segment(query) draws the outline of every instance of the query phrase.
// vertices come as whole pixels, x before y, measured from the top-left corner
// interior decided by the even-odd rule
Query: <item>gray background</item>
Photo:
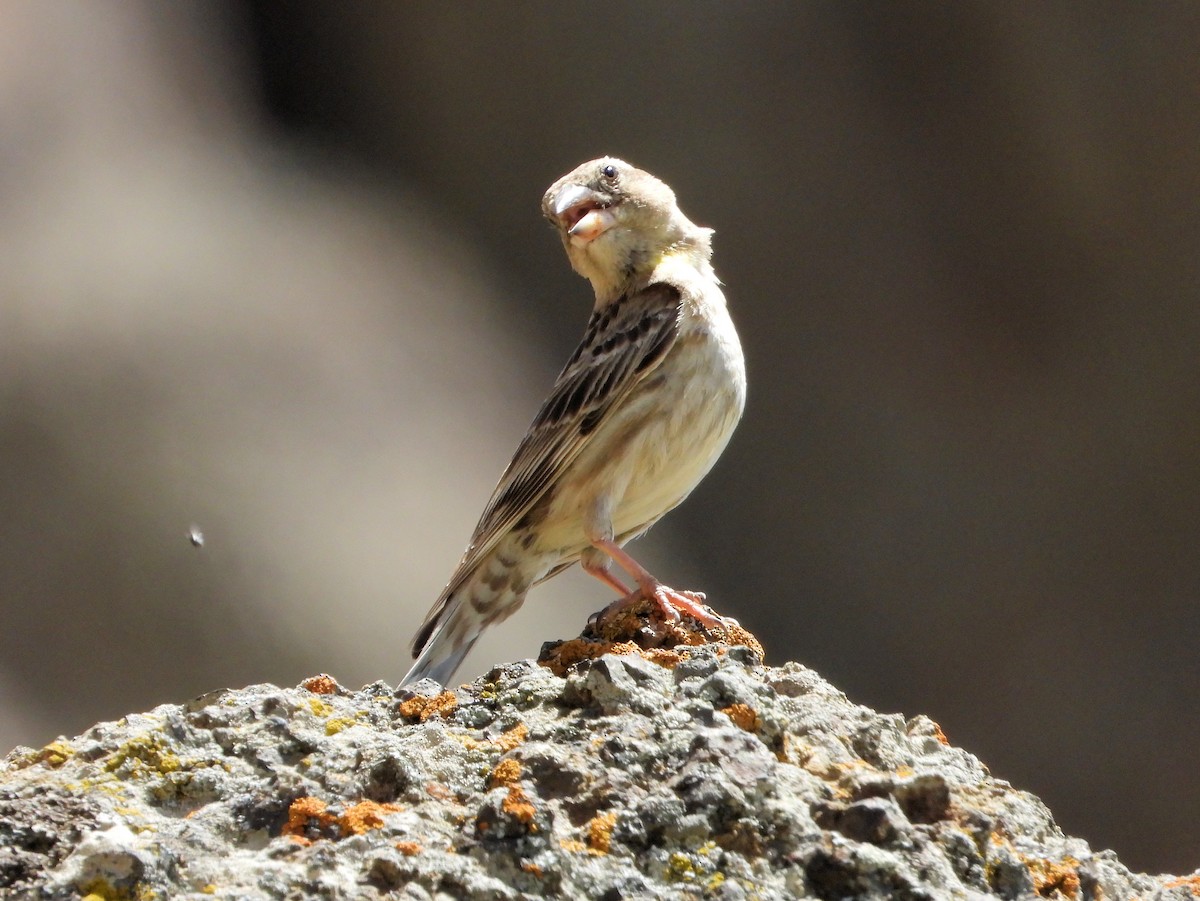
[[[486,496],[584,323],[591,298],[537,212],[543,188],[582,159],[613,152],[664,177],[694,221],[717,228],[715,259],[746,347],[751,387],[747,419],[704,487],[636,549],[668,582],[700,589],[762,637],[772,660],[800,659],[873,708],[929,714],[1000,777],[1042,795],[1064,827],[1142,869],[1186,872],[1200,864],[1197,625],[1200,586],[1200,253],[1200,7],[1190,3],[545,5],[9,2],[0,7],[0,617],[0,742],[38,744],[106,718],[226,685],[295,681],[324,669],[351,685],[403,674],[409,637],[454,564]],[[525,611],[482,641],[463,677],[577,630],[606,590],[573,572],[534,592]]]

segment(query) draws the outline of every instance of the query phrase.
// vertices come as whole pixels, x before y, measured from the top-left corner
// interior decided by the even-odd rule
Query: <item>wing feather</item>
[[[657,284],[624,296],[593,313],[582,340],[560,374],[495,489],[477,525],[467,549],[447,587],[427,617],[414,642],[414,656],[433,632],[447,601],[498,541],[540,502],[579,453],[588,437],[665,356],[677,338],[681,299],[680,290],[667,284]]]

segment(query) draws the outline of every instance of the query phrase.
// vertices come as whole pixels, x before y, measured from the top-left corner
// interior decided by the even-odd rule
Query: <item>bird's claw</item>
[[[679,621],[681,617],[679,608],[675,605],[667,595],[663,587],[660,587],[651,594],[649,599],[653,600],[658,606],[663,616],[664,620],[671,623],[675,623]]]
[[[589,624],[600,623],[637,604],[648,601],[655,605],[663,622],[674,624],[680,622],[683,613],[707,628],[727,630],[731,625],[738,625],[736,621],[722,617],[705,604],[706,596],[703,592],[677,590],[661,584],[655,584],[636,590],[612,603],[589,617]]]
[[[653,591],[653,598],[658,604],[669,621],[674,622],[678,620],[681,613],[685,613],[707,628],[726,628],[726,621],[705,605],[706,595],[701,592],[683,591],[670,588],[664,585],[657,585]]]

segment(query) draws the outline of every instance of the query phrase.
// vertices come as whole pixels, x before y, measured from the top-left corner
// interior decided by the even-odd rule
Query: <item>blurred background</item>
[[[611,152],[663,177],[694,221],[717,228],[715,260],[746,348],[751,388],[747,415],[728,452],[700,490],[637,548],[664,580],[697,589],[765,638],[770,661],[808,663],[862,704],[929,716],[1001,777],[1042,796],[1065,829],[1147,871],[1188,872],[1200,864],[1200,608],[1200,4],[1126,3],[478,4],[191,3],[6,0],[0,11],[0,745],[41,744],[104,719],[227,686],[332,673],[349,686],[404,674],[410,637],[449,574],[500,471],[581,332],[592,300],[537,211],[544,187],[582,160]],[[465,679],[575,632],[610,597],[576,571],[536,590],[521,614],[486,635],[460,675]]]

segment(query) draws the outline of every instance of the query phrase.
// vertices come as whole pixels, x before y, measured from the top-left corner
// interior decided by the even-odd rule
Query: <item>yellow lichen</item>
[[[322,718],[330,716],[333,712],[333,707],[319,698],[315,697],[307,700],[307,705],[314,716]]]
[[[35,762],[44,762],[52,768],[59,767],[75,754],[75,750],[64,740],[57,740],[44,746],[34,757]]]
[[[668,859],[667,868],[667,879],[674,882],[683,881],[691,882],[695,880],[698,874],[695,864],[687,855],[677,851]]]
[[[326,723],[325,730],[327,736],[331,736],[337,734],[346,729],[361,724],[357,718],[346,717],[329,719]]]
[[[81,887],[82,895],[80,901],[153,901],[157,896],[153,889],[143,885],[137,887],[133,893],[119,889],[103,878],[94,878]]]
[[[104,765],[105,771],[112,772],[122,769],[127,769],[131,775],[143,775],[149,770],[163,775],[177,771],[182,767],[183,763],[178,755],[168,750],[164,736],[147,733],[130,740],[117,749]]]

